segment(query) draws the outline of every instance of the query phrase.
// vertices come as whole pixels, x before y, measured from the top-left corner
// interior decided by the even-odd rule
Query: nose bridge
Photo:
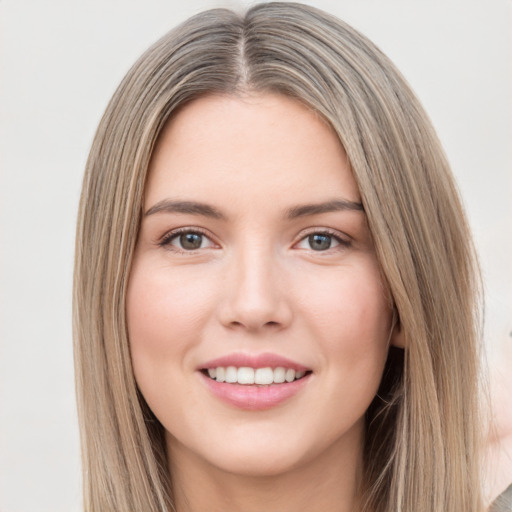
[[[256,330],[265,326],[282,327],[288,324],[291,318],[291,311],[282,282],[283,278],[280,271],[279,261],[272,245],[266,240],[257,240],[248,235],[246,235],[233,254],[228,271],[227,301],[224,319],[225,324],[243,326],[250,330]]]

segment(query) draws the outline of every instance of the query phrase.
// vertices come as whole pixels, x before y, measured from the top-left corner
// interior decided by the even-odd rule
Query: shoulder
[[[512,484],[501,494],[500,494],[492,504],[488,512],[512,512]]]

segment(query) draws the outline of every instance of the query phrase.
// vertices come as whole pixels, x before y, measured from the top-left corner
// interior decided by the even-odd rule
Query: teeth
[[[217,382],[224,382],[225,380],[225,368],[221,367],[219,367],[215,369],[216,373],[216,377],[215,377]]]
[[[240,384],[254,384],[255,382],[255,372],[253,368],[246,367],[242,367],[238,369],[237,376],[237,382]]]
[[[229,383],[233,383],[237,382],[237,371],[236,367],[230,366],[226,368],[225,375],[225,382]]]
[[[285,378],[286,372],[285,368],[281,367],[279,367],[274,369],[274,383],[281,383],[285,382]]]
[[[306,371],[295,371],[294,369],[279,367],[274,368],[268,367],[254,369],[249,367],[241,367],[239,368],[232,366],[225,367],[209,368],[207,371],[210,377],[218,382],[235,383],[249,385],[254,384],[261,385],[280,384],[286,382],[290,383],[305,376]]]
[[[257,384],[264,385],[268,385],[273,383],[274,377],[274,373],[272,369],[273,368],[266,367],[268,368],[260,368],[256,369],[255,374],[255,383]]]
[[[286,370],[285,378],[287,382],[292,382],[294,379],[295,381],[295,370],[291,369],[287,369],[289,370]]]

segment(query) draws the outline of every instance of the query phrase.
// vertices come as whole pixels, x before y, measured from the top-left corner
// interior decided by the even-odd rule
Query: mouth
[[[211,393],[217,398],[231,407],[249,411],[258,411],[267,410],[288,402],[296,395],[301,395],[312,381],[313,370],[301,364],[276,354],[267,353],[256,355],[236,353],[204,363],[198,369],[204,383]]]
[[[244,366],[239,367],[233,366],[219,366],[215,367],[202,369],[201,372],[212,380],[221,383],[236,384],[248,386],[254,385],[261,386],[270,386],[276,384],[280,384],[291,383],[301,379],[312,373],[310,370],[297,370],[290,368],[280,366],[276,367],[265,367],[255,368]]]

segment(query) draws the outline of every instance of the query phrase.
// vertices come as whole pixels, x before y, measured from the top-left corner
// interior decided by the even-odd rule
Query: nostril
[[[280,323],[275,321],[269,321],[264,324],[264,328],[265,327],[275,328],[280,326]],[[242,322],[238,321],[232,321],[231,324],[232,327],[243,327],[246,325]]]

